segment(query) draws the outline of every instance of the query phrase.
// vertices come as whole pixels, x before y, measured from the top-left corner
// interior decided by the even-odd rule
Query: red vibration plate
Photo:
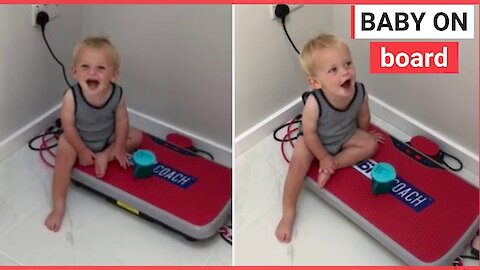
[[[158,163],[163,165],[162,168],[168,168],[182,175],[187,175],[195,179],[194,183],[185,188],[155,174],[145,179],[134,179],[132,166],[126,169],[121,168],[116,161],[110,162],[105,176],[101,179],[96,179],[126,192],[179,218],[196,226],[203,226],[214,220],[231,201],[232,186],[231,181],[231,169],[196,155],[191,152],[157,138],[144,134],[140,149],[146,149],[154,152]],[[95,176],[94,166],[83,167],[77,164],[75,168],[91,176]]]
[[[410,200],[421,193],[432,199],[428,206],[419,211],[409,207],[408,202],[403,202],[392,193],[376,195],[372,194],[371,180],[352,167],[337,170],[322,190],[317,188],[319,195],[323,192],[335,197],[363,218],[386,236],[387,246],[397,255],[410,264],[435,264],[453,260],[458,254],[447,260],[444,256],[460,242],[466,244],[465,233],[470,232],[472,238],[478,227],[478,214],[479,190],[454,174],[438,166],[430,167],[418,161],[422,160],[432,166],[432,161],[406,144],[395,139],[383,131],[375,127],[370,127],[385,135],[385,143],[381,144],[378,151],[371,159],[377,162],[386,162],[393,165],[398,176],[413,187],[408,192],[415,190],[420,191],[411,196]],[[308,174],[311,179],[317,179],[318,171],[318,162],[314,160]],[[397,187],[397,192],[407,199],[407,189],[403,194],[401,188]],[[401,251],[394,249],[397,244],[401,247]],[[381,233],[374,236],[380,241]]]

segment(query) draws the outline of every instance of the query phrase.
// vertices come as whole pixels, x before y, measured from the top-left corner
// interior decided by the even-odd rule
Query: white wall
[[[66,89],[61,70],[50,56],[41,35],[41,31],[32,26],[31,11],[31,5],[0,5],[0,34],[1,38],[0,47],[0,142],[13,133],[53,107],[60,101],[63,89]],[[58,57],[63,60],[70,58],[71,44],[80,33],[81,29],[80,25],[81,19],[78,6],[60,6],[60,16],[47,25],[46,35]]]
[[[208,6],[178,5],[135,6],[131,5],[103,5],[93,6],[59,5],[59,16],[47,24],[46,34],[52,48],[65,65],[71,82],[70,70],[72,46],[84,36],[95,34],[108,34],[119,49],[123,60],[120,82],[125,88],[130,108],[227,148],[231,147],[231,5]],[[40,30],[31,25],[31,5],[0,5],[0,33],[2,37],[0,44],[0,145],[9,144],[11,136],[59,103],[66,87],[60,68],[50,55],[42,39]]]
[[[479,70],[478,54],[479,48],[478,29],[475,29],[475,40],[459,40],[459,74],[370,74],[369,57],[369,40],[346,40],[349,44],[357,70],[357,79],[364,82],[370,94],[444,136],[451,141],[457,143],[478,156],[478,116],[479,106],[478,102],[479,80],[478,74]],[[350,37],[350,5],[337,5],[334,10],[335,33],[344,37]],[[478,27],[478,5],[475,10],[476,22],[474,26]],[[442,41],[440,40],[427,40],[431,41]]]
[[[304,75],[299,65],[298,56],[287,40],[280,22],[270,18],[268,5],[235,5],[235,82],[236,86],[235,95],[235,132],[236,136],[242,133],[300,96],[307,88]],[[287,16],[287,29],[296,46],[300,51],[307,39],[321,31],[333,31],[333,5],[306,5]]]
[[[232,96],[231,61],[231,5],[90,5],[84,7],[82,36],[103,34],[109,36],[120,52],[122,60],[119,83],[124,86],[128,107],[227,147],[231,149],[231,100]]]
[[[478,58],[478,33],[475,40],[463,40],[459,42],[459,74],[421,75],[412,75],[391,74],[375,75],[369,74],[369,40],[350,40],[350,5],[306,5],[288,16],[287,28],[295,43],[300,50],[306,40],[321,30],[335,33],[349,43],[358,73],[357,78],[366,84],[369,94],[434,130],[449,140],[478,155]],[[266,6],[254,5],[256,6],[236,6],[236,132],[237,136],[296,99],[306,88],[303,75],[295,55],[283,33],[281,24],[269,20]],[[476,12],[476,25],[478,28],[478,6]]]

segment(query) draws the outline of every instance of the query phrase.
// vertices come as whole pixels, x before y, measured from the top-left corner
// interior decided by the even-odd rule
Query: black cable
[[[196,153],[201,153],[206,154],[213,162],[214,160],[214,158],[212,154],[204,150],[199,149],[193,146],[189,149]]]
[[[299,50],[296,47],[288,33],[287,28],[286,30],[285,20],[282,20],[282,23],[284,31],[290,43],[293,46],[294,50],[298,53],[296,54],[300,54]]]
[[[274,139],[279,142],[286,142],[296,140],[301,134],[301,132],[300,132],[294,137],[290,137],[290,139],[285,139],[277,137],[277,134],[280,130],[289,125],[298,123],[301,124],[302,122],[301,117],[302,119],[302,114],[298,114],[291,122],[284,124],[280,126],[274,130],[273,135]],[[304,104],[305,104],[308,97],[312,92],[311,91],[307,91],[303,93],[301,97]]]
[[[477,260],[478,262],[479,258],[478,256],[463,255],[458,256],[463,259],[468,259]]]
[[[280,19],[282,23],[284,31],[290,43],[293,47],[297,54],[300,54],[298,50],[292,40],[287,31],[285,21],[286,23],[286,18],[290,12],[290,9],[288,5],[284,4],[276,4],[274,12],[276,17]]]
[[[461,161],[457,158],[443,151],[441,151],[441,158],[440,158],[442,163],[451,170],[454,171],[459,171],[463,169],[463,165]],[[447,156],[456,161],[459,165],[459,167],[458,168],[454,168],[449,165],[449,164],[445,162],[444,157]]]
[[[479,250],[473,247],[471,249],[471,255],[476,257],[478,260],[479,256]]]
[[[28,145],[30,149],[35,151],[46,150],[56,147],[57,145],[56,143],[52,145],[45,148],[37,148],[32,146],[33,143],[38,139],[44,136],[49,135],[59,135],[63,133],[61,121],[60,117],[55,120],[55,124],[47,128],[45,132],[30,139]]]
[[[479,258],[477,257],[466,255],[462,255],[458,256],[453,262],[452,265],[455,266],[463,266],[463,260],[466,259],[479,260]]]
[[[292,124],[301,123],[301,120],[298,120],[297,117],[294,121],[284,124],[275,129],[274,133],[273,131],[273,136],[276,141],[281,142],[286,142],[296,140],[300,135],[300,133],[298,134],[294,137],[288,138],[290,139],[285,139],[277,137],[277,133],[284,128]]]
[[[39,135],[36,136],[29,140],[29,141],[28,145],[31,150],[37,151],[51,149],[57,146],[57,143],[54,144],[44,148],[38,148],[33,146],[33,143],[38,139],[43,137],[47,135],[57,135],[61,134],[62,131],[60,130],[57,130],[53,131],[48,131]]]
[[[219,231],[220,236],[228,243],[231,245],[232,245],[233,238],[232,233],[232,226],[231,224],[227,224],[229,225],[222,226]]]
[[[48,49],[50,53],[57,63],[61,66],[63,74],[64,79],[66,83],[69,88],[73,88],[72,87],[67,78],[65,68],[63,64],[55,55],[49,44],[47,39],[45,35],[45,24],[41,25],[41,30],[43,38]]]

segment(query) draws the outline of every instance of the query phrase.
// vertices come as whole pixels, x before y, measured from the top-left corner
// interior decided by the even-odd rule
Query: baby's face
[[[96,94],[108,90],[111,82],[113,82],[118,78],[118,73],[115,68],[107,51],[103,49],[85,48],[80,51],[77,61],[73,67],[73,74],[76,79],[84,90],[92,94]]]
[[[349,97],[354,93],[356,77],[356,72],[351,57],[350,53],[347,47],[343,45],[339,45],[333,48],[327,48],[316,51],[313,55],[315,66],[315,71],[313,76],[309,77],[309,82],[312,88],[319,88],[333,95],[340,97]]]

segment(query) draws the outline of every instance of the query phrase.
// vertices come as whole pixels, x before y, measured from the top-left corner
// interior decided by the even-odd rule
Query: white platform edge
[[[474,173],[478,173],[479,165],[479,156],[441,134],[435,131],[426,125],[410,117],[373,96],[369,95],[369,99],[371,112],[383,120],[390,124],[394,123],[396,127],[410,136],[421,135],[425,136],[435,141],[442,150],[457,157],[463,162],[464,168]],[[258,123],[235,138],[235,155],[237,156],[246,151],[268,135],[272,136],[274,130],[279,126],[287,122],[302,111],[303,105],[301,98],[298,98],[287,105]]]
[[[169,124],[134,110],[128,109],[129,113],[130,123],[133,126],[158,137],[163,138],[169,133],[173,132],[185,135],[192,139],[195,146],[200,149],[210,152],[215,158],[216,162],[230,168],[232,167],[232,149],[219,144],[188,131],[179,129]],[[0,142],[0,162],[23,147],[33,137],[41,133],[54,123],[55,119],[59,118],[59,113],[61,104],[58,104],[9,136]]]

